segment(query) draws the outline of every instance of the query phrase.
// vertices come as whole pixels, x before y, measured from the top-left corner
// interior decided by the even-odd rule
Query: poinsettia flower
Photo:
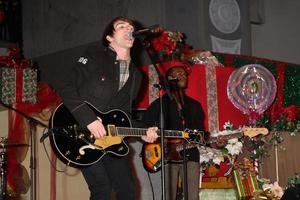
[[[213,161],[214,164],[219,165],[220,165],[221,162],[224,162],[224,156],[215,156],[212,161]]]
[[[290,106],[286,108],[285,109],[287,116],[286,115],[286,120],[289,122],[294,121],[296,118],[297,109],[296,106],[292,105],[293,106]]]
[[[282,187],[280,187],[277,181],[273,183],[273,184],[269,182],[270,183],[266,183],[262,185],[262,189],[265,191],[267,190],[271,190],[275,196],[280,198],[282,197],[284,193]]]
[[[203,163],[208,163],[210,161],[210,157],[209,159],[208,155],[204,154],[206,155],[200,155],[200,161],[198,162]]]
[[[224,130],[232,130],[233,129],[233,125],[230,121],[226,121],[228,122],[225,122],[223,126]]]
[[[282,197],[284,193],[282,187],[280,187],[277,181],[275,182],[274,183],[271,188],[271,189],[276,196],[280,198]]]
[[[237,138],[233,138],[233,139],[228,140],[228,144],[224,147],[229,151],[227,152],[231,155],[238,155],[242,152],[242,148],[243,146],[241,142],[239,142]]]
[[[167,55],[169,56],[173,54],[177,53],[177,51],[178,45],[176,44],[183,42],[183,34],[179,32],[162,31],[159,35],[157,35],[150,40],[152,47],[159,55]]]
[[[218,165],[225,160],[224,155],[221,151],[213,148],[205,147],[207,148],[197,148],[199,149],[200,161],[201,164],[212,165],[210,164]]]
[[[228,144],[232,144],[233,145],[237,143],[238,142],[238,138],[233,138],[228,140]]]
[[[214,157],[214,153],[210,151],[207,153],[207,156],[210,158],[208,159],[212,159]]]

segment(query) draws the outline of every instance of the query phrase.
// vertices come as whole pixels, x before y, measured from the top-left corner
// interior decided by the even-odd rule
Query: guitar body
[[[160,170],[162,166],[161,163],[161,146],[160,141],[158,141],[154,143],[144,143],[142,149],[141,155],[144,168],[149,172],[154,173]],[[183,157],[181,153],[182,147],[182,145],[184,141],[183,139],[170,139],[165,142],[165,159],[166,163],[171,162],[179,163],[183,162]],[[199,144],[193,143],[187,143],[186,145],[186,149],[189,149],[197,146]],[[179,148],[180,150],[177,149]]]
[[[144,143],[143,145],[141,154],[142,160],[143,165],[146,171],[153,173],[154,173],[160,170],[161,168],[161,147],[159,142],[154,142],[156,143]]]
[[[102,139],[94,139],[86,129],[75,128],[79,125],[72,115],[64,105],[60,104],[54,112],[51,119],[50,128],[53,129],[53,134],[51,134],[50,139],[51,146],[57,157],[65,164],[75,167],[83,167],[88,166],[97,162],[107,153],[118,156],[123,156],[127,155],[129,151],[128,147],[121,137],[116,134],[109,134]],[[111,124],[122,127],[131,127],[131,123],[126,113],[120,110],[112,110],[106,113],[99,112],[94,106],[86,102],[96,115],[102,119],[102,123],[107,126]]]

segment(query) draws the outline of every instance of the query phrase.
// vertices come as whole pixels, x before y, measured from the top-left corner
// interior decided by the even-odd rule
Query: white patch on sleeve
[[[87,64],[88,60],[87,58],[83,57],[79,57],[78,62],[83,64]]]

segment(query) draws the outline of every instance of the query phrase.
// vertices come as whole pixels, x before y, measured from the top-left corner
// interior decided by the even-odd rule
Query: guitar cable
[[[66,172],[68,167],[68,165],[65,165],[65,169],[61,170],[57,169],[53,162],[52,162],[48,151],[45,144],[45,141],[44,140],[42,141],[43,147],[49,162],[52,168],[54,168],[56,172]],[[43,135],[46,134],[48,133],[45,133],[47,128],[44,128],[43,131]]]
[[[148,179],[150,184],[152,196],[152,199],[155,200],[154,189],[153,188],[153,184],[151,180],[150,174],[151,173],[147,172]]]
[[[152,199],[155,200],[155,196],[154,191],[153,184],[151,180],[150,173],[151,172],[147,171],[147,174],[150,186],[152,195]],[[142,157],[142,150],[139,155],[139,157]],[[154,163],[153,163],[149,160],[147,158],[148,162],[149,162],[154,165]]]

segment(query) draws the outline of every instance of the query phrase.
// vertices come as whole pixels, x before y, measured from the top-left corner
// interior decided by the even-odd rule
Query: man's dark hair
[[[122,16],[117,16],[119,17],[114,18],[106,27],[104,30],[102,37],[102,44],[107,47],[109,46],[109,42],[106,38],[107,35],[112,36],[114,31],[115,31],[114,26],[115,22],[120,21],[128,22],[128,23],[134,27],[135,27],[135,25],[133,21],[133,20],[130,19],[126,17]]]

